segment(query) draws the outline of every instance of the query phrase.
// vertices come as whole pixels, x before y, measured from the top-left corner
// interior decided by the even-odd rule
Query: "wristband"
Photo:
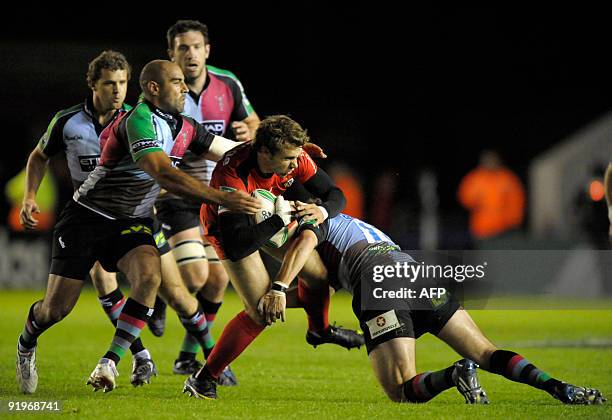
[[[270,290],[277,291],[277,292],[286,293],[286,291],[288,287],[281,282],[277,281],[273,283]]]

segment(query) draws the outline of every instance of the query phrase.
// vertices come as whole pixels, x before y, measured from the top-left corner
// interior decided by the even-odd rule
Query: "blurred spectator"
[[[343,213],[356,218],[364,219],[364,196],[361,184],[354,172],[349,166],[341,162],[335,162],[329,169],[329,173],[335,183],[344,193],[347,203]]]
[[[388,231],[392,230],[393,213],[394,211],[397,188],[397,174],[390,171],[385,171],[378,176],[375,182],[373,193],[374,200],[372,200],[370,211],[371,216],[370,220],[372,224],[379,227],[384,231]]]
[[[590,244],[596,249],[607,249],[609,240],[608,235],[608,220],[607,215],[608,207],[606,203],[605,196],[604,175],[605,167],[598,165],[591,170],[589,178],[585,180],[583,188],[579,189],[575,198],[574,203],[579,225],[583,231],[587,234]]]
[[[458,192],[458,200],[470,213],[470,231],[474,239],[481,243],[490,239],[498,238],[502,235],[519,229],[523,222],[525,206],[525,194],[524,189],[518,177],[509,169],[504,166],[500,157],[494,150],[484,150],[480,156],[479,166],[468,173],[461,181]]]

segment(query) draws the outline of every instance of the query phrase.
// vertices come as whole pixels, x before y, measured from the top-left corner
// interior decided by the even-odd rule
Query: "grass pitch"
[[[328,344],[314,349],[305,343],[306,320],[300,309],[288,310],[288,322],[276,325],[263,333],[232,366],[240,382],[239,387],[219,388],[219,401],[207,401],[192,399],[181,393],[184,377],[171,374],[172,363],[178,352],[183,330],[173,312],[169,311],[167,329],[163,338],[155,338],[146,329],[142,336],[158,367],[159,375],[149,386],[134,388],[129,384],[131,357],[127,356],[119,366],[118,386],[111,394],[93,393],[85,384],[87,377],[109,345],[113,331],[93,292],[86,289],[72,313],[63,321],[46,332],[39,341],[38,355],[39,387],[34,397],[18,394],[15,378],[15,346],[30,304],[43,296],[43,292],[0,291],[0,417],[24,414],[7,414],[7,401],[39,400],[62,400],[62,415],[80,418],[148,418],[311,418],[328,419],[423,417],[433,418],[612,418],[612,401],[602,406],[564,406],[545,393],[485,372],[479,375],[491,401],[489,406],[467,406],[456,390],[451,389],[424,405],[395,404],[388,401],[374,378],[364,349],[348,351]],[[491,340],[501,347],[516,351],[553,376],[576,384],[598,387],[609,399],[612,395],[612,310],[590,310],[496,311],[489,310],[470,312]],[[448,366],[460,357],[434,337],[426,336],[417,341],[417,371],[437,370]],[[332,298],[330,318],[347,327],[356,328],[357,323],[350,309],[350,295],[338,294]],[[221,327],[240,310],[240,303],[235,293],[228,293],[213,331],[218,338]]]

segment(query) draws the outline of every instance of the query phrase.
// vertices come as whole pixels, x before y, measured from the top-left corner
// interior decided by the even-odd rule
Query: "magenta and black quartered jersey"
[[[255,111],[246,96],[242,85],[236,76],[231,72],[207,65],[207,80],[203,90],[199,95],[189,92],[186,96],[184,114],[203,124],[207,131],[219,136],[230,137],[226,133],[231,129],[230,125],[232,121],[242,121]],[[209,184],[216,163],[196,156],[187,151],[179,168],[199,180]],[[159,199],[172,198],[179,198],[170,194],[163,194]]]
[[[151,176],[140,168],[137,163],[144,155],[153,152],[165,152],[176,167],[188,150],[198,156],[207,153],[214,138],[213,134],[206,131],[204,127],[192,118],[180,115],[172,115],[164,112],[147,101],[141,101],[134,109],[126,113],[122,118],[118,119],[101,134],[102,152],[100,163],[75,193],[73,198],[78,203],[110,219],[151,217],[154,202],[160,192],[160,187]]]

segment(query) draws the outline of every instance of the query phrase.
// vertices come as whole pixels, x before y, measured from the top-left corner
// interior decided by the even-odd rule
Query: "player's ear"
[[[153,96],[157,96],[159,95],[160,87],[158,83],[155,81],[151,80],[147,82],[146,86],[149,93]]]
[[[170,60],[170,61],[174,62],[175,60],[174,51],[171,49],[167,49],[167,53]]]
[[[207,43],[206,45],[205,43],[205,57],[207,60],[210,54],[210,52],[211,44]]]

